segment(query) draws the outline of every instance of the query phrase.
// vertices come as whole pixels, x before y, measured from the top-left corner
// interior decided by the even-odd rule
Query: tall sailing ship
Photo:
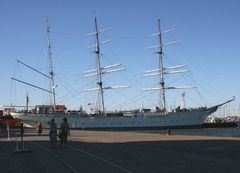
[[[98,111],[93,114],[87,113],[81,110],[73,113],[66,113],[66,107],[63,105],[57,105],[55,99],[55,91],[54,74],[52,66],[52,59],[50,35],[50,28],[47,24],[48,41],[49,63],[50,70],[49,71],[49,75],[42,74],[50,79],[51,86],[52,86],[50,91],[22,81],[14,78],[11,79],[49,92],[52,96],[53,104],[48,106],[40,105],[36,107],[34,112],[30,112],[28,111],[19,113],[17,112],[12,112],[11,115],[16,118],[21,119],[26,124],[31,124],[41,122],[47,128],[47,122],[54,118],[59,127],[63,118],[67,117],[69,123],[71,128],[86,129],[153,129],[176,128],[186,128],[201,127],[206,117],[213,113],[221,106],[233,100],[232,99],[220,104],[210,107],[203,107],[187,109],[183,109],[167,110],[166,105],[166,91],[170,89],[190,89],[195,87],[189,86],[181,86],[171,87],[165,85],[164,76],[168,74],[183,73],[188,71],[184,69],[185,65],[180,65],[168,67],[165,67],[163,63],[163,48],[162,35],[171,30],[165,31],[161,31],[160,24],[160,20],[158,20],[158,32],[151,36],[157,36],[159,40],[159,44],[148,48],[157,48],[159,57],[159,68],[154,70],[145,71],[145,76],[159,76],[160,82],[159,81],[160,86],[156,88],[151,88],[143,89],[144,91],[155,90],[160,91],[161,98],[160,99],[160,105],[156,107],[156,110],[146,109],[141,109],[133,111],[106,112],[104,102],[104,91],[109,89],[126,88],[130,86],[105,86],[103,80],[102,76],[107,73],[120,71],[124,69],[121,64],[116,64],[103,67],[102,68],[100,54],[100,45],[109,41],[99,42],[99,34],[109,29],[98,30],[97,19],[95,16],[95,32],[87,34],[90,35],[95,35],[96,39],[96,44],[90,48],[95,48],[96,60],[96,69],[91,70],[81,73],[82,77],[86,77],[97,76],[97,88],[85,89],[85,91],[98,91],[99,100]],[[36,70],[20,61],[20,63],[36,71]]]

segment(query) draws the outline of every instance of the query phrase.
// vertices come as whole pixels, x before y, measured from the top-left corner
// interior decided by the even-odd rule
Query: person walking
[[[61,143],[60,147],[61,147],[63,146],[63,142],[64,143],[64,147],[67,148],[67,139],[69,135],[70,137],[70,130],[69,125],[67,121],[67,118],[63,118],[63,123],[62,123],[59,131],[59,135],[61,139]]]
[[[38,136],[39,135],[41,135],[42,131],[42,126],[41,122],[38,122],[37,129]]]
[[[53,117],[52,120],[47,123],[50,125],[49,135],[51,148],[56,148],[57,144],[57,123],[56,125],[55,120]]]

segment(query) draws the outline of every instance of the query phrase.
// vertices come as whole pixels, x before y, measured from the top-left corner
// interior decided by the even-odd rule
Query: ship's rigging
[[[163,43],[163,37],[162,39],[163,34],[167,33],[174,30],[175,29],[170,29],[165,31],[161,31],[160,18],[158,21],[158,32],[150,35],[152,37],[153,37],[157,36],[158,38],[159,44],[152,46],[144,48],[146,49],[157,48],[157,53],[159,56],[159,67],[158,69],[150,70],[143,72],[145,73],[144,76],[159,76],[159,83],[160,87],[152,88],[147,88],[142,90],[145,91],[159,90],[160,92],[159,106],[165,113],[166,109],[166,90],[173,89],[192,89],[197,87],[189,86],[173,86],[175,87],[170,86],[166,86],[164,76],[178,73],[185,73],[190,71],[186,69],[182,69],[186,67],[186,65],[178,65],[169,67],[165,67],[164,65],[163,58],[163,47],[169,45],[177,43],[179,41],[174,41],[166,43]],[[175,69],[180,69],[178,70],[173,70]]]
[[[17,60],[18,63],[30,69],[47,78],[50,80],[50,89],[48,90],[28,82],[22,81],[24,80],[17,79],[13,77],[11,79],[18,82],[22,83],[41,90],[47,92],[51,94],[51,100],[53,108],[54,111],[56,107],[56,95],[55,88],[56,88],[55,84],[54,75],[52,59],[52,49],[51,51],[52,45],[50,35],[50,27],[47,19],[47,21],[46,21],[47,29],[48,46],[48,50],[49,68],[49,75],[46,74],[34,68],[29,65],[26,64],[19,60]]]
[[[87,36],[94,35],[95,35],[96,40],[96,44],[89,47],[90,48],[95,48],[94,54],[95,52],[96,56],[96,69],[86,71],[81,73],[81,74],[83,78],[86,77],[97,76],[97,87],[95,88],[88,89],[84,89],[84,91],[94,91],[98,90],[98,111],[99,115],[106,115],[105,109],[104,96],[104,90],[122,88],[127,88],[130,86],[105,86],[104,83],[103,79],[103,75],[114,72],[125,70],[125,68],[120,64],[109,65],[104,67],[102,67],[101,60],[101,53],[100,46],[112,40],[110,39],[106,40],[102,42],[100,42],[99,38],[99,34],[106,31],[110,30],[112,28],[108,28],[100,30],[98,27],[97,22],[97,18],[96,15],[94,21],[95,27],[95,31],[90,33],[86,34]]]

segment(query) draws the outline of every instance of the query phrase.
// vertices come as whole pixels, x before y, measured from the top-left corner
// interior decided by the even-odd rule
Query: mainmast
[[[84,91],[94,91],[98,90],[99,94],[98,102],[99,101],[98,107],[98,111],[99,115],[103,115],[106,116],[105,110],[104,99],[104,90],[122,88],[126,88],[130,86],[105,86],[102,79],[103,75],[114,72],[125,70],[125,68],[120,64],[116,64],[105,66],[103,67],[101,63],[100,45],[104,44],[112,40],[109,39],[102,42],[99,41],[99,35],[102,31],[103,32],[110,30],[112,28],[108,28],[99,30],[97,23],[97,18],[96,15],[94,20],[95,24],[95,31],[90,33],[86,34],[87,36],[91,35],[95,35],[96,39],[96,44],[93,45],[88,48],[95,48],[96,60],[96,69],[89,70],[81,73],[82,76],[80,76],[84,78],[86,77],[97,76],[97,86],[96,88],[84,89]]]
[[[102,77],[102,71],[100,57],[100,52],[99,35],[97,23],[97,19],[95,15],[95,28],[96,44],[96,48],[95,52],[96,54],[97,70],[97,81],[98,79],[97,83],[99,87],[99,97],[100,95],[99,102],[100,100],[99,107],[99,113],[105,115],[104,98],[103,86]]]
[[[56,104],[56,100],[55,96],[56,98],[55,90],[54,75],[53,69],[52,58],[52,50],[50,34],[50,27],[48,23],[48,19],[46,22],[47,22],[47,29],[48,45],[48,51],[49,63],[49,67],[50,83],[50,91],[52,91],[52,102],[54,110],[55,110]]]

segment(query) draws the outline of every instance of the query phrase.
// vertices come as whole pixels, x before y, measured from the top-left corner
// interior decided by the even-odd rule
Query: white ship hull
[[[177,128],[192,127],[201,126],[204,122],[205,118],[217,110],[218,106],[215,106],[210,108],[194,109],[189,111],[179,112],[173,112],[166,114],[161,113],[157,112],[153,112],[145,113],[141,112],[134,114],[131,116],[93,116],[95,117],[87,116],[74,115],[58,114],[36,114],[16,113],[12,113],[12,116],[15,118],[21,119],[23,122],[29,125],[35,125],[40,121],[44,127],[48,128],[49,127],[47,122],[54,118],[59,128],[64,117],[67,117],[71,128],[84,129],[100,129],[98,130],[105,129],[146,129],[151,128],[149,129],[173,128]]]

